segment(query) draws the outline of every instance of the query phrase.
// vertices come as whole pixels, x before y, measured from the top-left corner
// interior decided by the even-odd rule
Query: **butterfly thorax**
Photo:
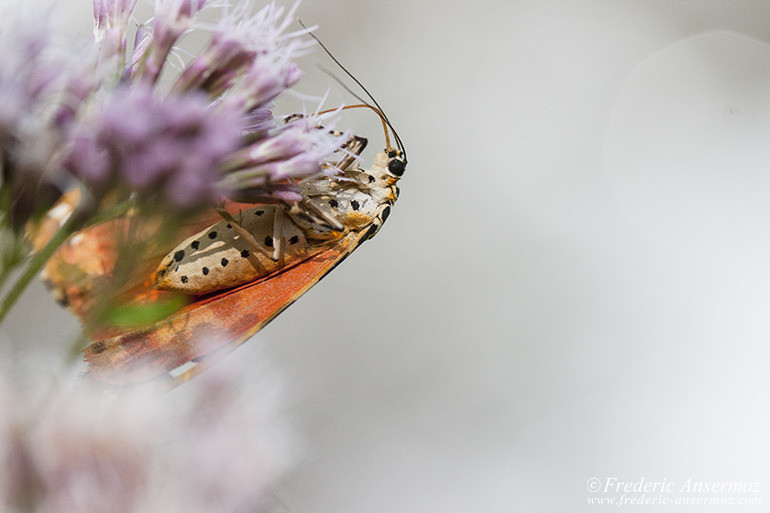
[[[387,163],[391,160],[385,152],[379,152],[376,157],[374,165],[369,169],[363,170],[354,165],[341,174],[331,178],[323,177],[306,179],[299,183],[304,200],[297,208],[289,213],[296,224],[304,229],[307,237],[324,240],[333,239],[351,231],[365,229],[375,226],[375,232],[381,226],[398,196],[397,177],[388,172]]]

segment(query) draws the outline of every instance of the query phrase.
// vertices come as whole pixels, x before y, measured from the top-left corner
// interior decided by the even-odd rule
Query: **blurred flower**
[[[65,513],[140,512],[189,513],[218,511],[222,513],[252,511],[266,503],[268,492],[288,466],[292,445],[275,411],[279,392],[274,378],[262,371],[258,380],[248,376],[245,367],[235,362],[224,362],[181,390],[159,397],[152,388],[124,392],[110,400],[104,390],[84,380],[59,382],[45,394],[38,390],[24,394],[5,383],[0,384],[0,506],[3,511],[26,511]],[[42,401],[28,401],[27,394],[44,396]]]
[[[327,156],[341,147],[345,140],[318,129],[317,120],[279,125],[271,117],[272,100],[299,81],[301,72],[293,60],[307,52],[313,43],[303,39],[306,29],[286,33],[298,4],[284,14],[284,9],[272,2],[252,15],[254,1],[218,4],[212,0],[157,0],[153,21],[138,28],[134,49],[127,62],[122,86],[112,101],[108,100],[76,131],[66,165],[81,179],[100,188],[110,185],[126,185],[134,191],[159,193],[181,208],[211,204],[223,196],[242,201],[298,200],[296,186],[282,182],[288,178],[302,178],[321,172]],[[167,61],[174,45],[184,33],[197,27],[213,33],[205,48],[192,59],[173,81],[168,92],[156,84],[162,70],[168,68]],[[242,159],[244,154],[259,152],[289,139],[302,139],[304,131],[305,155],[295,153],[272,157],[269,164]],[[221,7],[221,16],[217,22],[207,25],[196,20],[203,7]],[[122,16],[128,0],[111,0],[110,6]]]
[[[146,197],[163,196],[179,208],[201,206],[214,203],[219,197],[215,185],[219,177],[217,169],[224,156],[241,146],[242,133],[240,112],[225,105],[211,106],[201,93],[191,93],[159,99],[153,89],[145,84],[118,90],[99,111],[81,124],[74,133],[72,147],[64,164],[74,175],[99,190],[126,187]]]
[[[57,56],[50,39],[44,29],[27,19],[0,33],[0,212],[7,212],[10,219],[9,225],[17,232],[29,218],[39,214],[51,206],[67,185],[67,179],[56,164],[57,152],[65,142],[70,101],[80,94],[88,94],[88,85],[77,79],[89,59],[82,59],[79,65]]]
[[[172,210],[202,209],[219,203],[224,196],[245,201],[298,200],[298,190],[285,179],[299,179],[319,173],[325,168],[324,160],[345,142],[310,122],[281,124],[272,119],[272,101],[298,81],[302,73],[293,60],[307,52],[312,42],[305,39],[306,29],[288,32],[297,4],[287,12],[273,2],[252,14],[254,1],[232,4],[216,0],[156,0],[153,19],[138,27],[132,48],[127,48],[127,27],[137,0],[94,0],[94,42],[97,50],[76,65],[50,58],[44,23],[27,33],[5,34],[0,57],[0,149],[2,180],[0,211],[10,210],[15,229],[36,213],[46,210],[75,179],[89,192],[84,197],[98,208],[103,199],[133,196],[135,200]],[[211,31],[210,42],[173,78],[175,67],[168,63],[184,33],[197,29]],[[204,8],[219,9],[219,20],[206,24],[197,18]],[[170,76],[170,80],[160,81],[161,72]],[[251,160],[243,155],[261,155]]]

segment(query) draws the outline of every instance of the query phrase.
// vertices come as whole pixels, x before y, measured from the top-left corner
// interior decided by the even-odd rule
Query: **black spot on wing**
[[[182,250],[180,250],[174,253],[174,260],[178,262],[182,260],[184,258],[185,254],[186,253]]]
[[[213,240],[217,238],[217,232],[215,231],[213,231],[208,233],[208,237]]]
[[[295,235],[296,236],[292,236],[289,240],[289,243],[293,245],[299,242],[299,237]]]
[[[182,275],[180,279],[183,284],[184,284],[188,283],[188,277],[186,275]]]
[[[202,270],[203,275],[208,275],[209,273],[209,268],[207,267],[203,267]]]
[[[200,242],[196,240],[191,243],[191,247],[195,250],[198,250],[200,245]]]
[[[352,200],[350,203],[352,210],[357,211],[358,211],[360,207],[360,203],[356,200]]]
[[[222,258],[221,260],[221,264],[224,268],[225,267],[227,266],[229,262],[226,258]]]
[[[241,251],[241,257],[244,258],[248,258],[250,254],[249,250],[245,249],[246,250]]]

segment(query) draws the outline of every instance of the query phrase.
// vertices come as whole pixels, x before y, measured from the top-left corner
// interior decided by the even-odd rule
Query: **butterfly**
[[[345,146],[346,155],[337,165],[343,172],[334,177],[314,176],[297,183],[303,199],[292,204],[233,205],[199,219],[193,226],[181,228],[185,239],[158,260],[151,259],[139,273],[146,278],[125,293],[133,301],[156,303],[184,294],[190,301],[161,320],[137,328],[106,324],[89,329],[91,342],[83,352],[88,375],[104,383],[120,386],[165,379],[174,386],[193,377],[252,336],[319,281],[365,241],[373,237],[387,219],[399,193],[397,183],[406,170],[406,156],[399,138],[397,148],[391,147],[386,128],[386,148],[376,154],[372,167],[361,169],[357,161],[368,140],[354,135]],[[96,282],[110,274],[118,258],[120,233],[136,229],[128,219],[120,219],[86,229],[70,238],[46,266],[44,278],[56,296],[83,319],[94,306]],[[56,222],[53,214],[48,224]]]

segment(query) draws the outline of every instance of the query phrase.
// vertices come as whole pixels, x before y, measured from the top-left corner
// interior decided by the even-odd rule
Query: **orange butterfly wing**
[[[127,239],[127,233],[131,231],[133,237],[152,239],[158,223],[138,221],[126,216],[83,229],[68,239],[46,263],[42,277],[57,300],[69,307],[72,312],[82,320],[88,320],[90,314],[104,298],[99,296],[99,291],[107,287],[114,292],[113,272],[117,263],[120,249]],[[118,299],[129,302],[138,300],[153,301],[169,298],[173,294],[153,289],[150,278],[160,261],[176,243],[172,242],[165,247],[156,245],[143,254],[144,258],[132,261],[132,279],[126,283]],[[63,222],[80,199],[78,194],[69,193],[65,200],[59,203],[39,225],[27,230],[35,251],[41,249]],[[178,237],[185,238],[218,220],[218,214],[208,213],[179,228]],[[61,215],[52,216],[57,210]]]
[[[127,331],[94,343],[85,349],[84,356],[88,366],[88,373],[100,381],[118,385],[138,383],[163,376],[187,366],[187,368],[170,377],[177,382],[188,379],[202,370],[207,363],[238,346],[264,326],[329,272],[366,238],[366,233],[352,232],[347,236],[314,256],[253,282],[235,288],[198,299],[171,316],[146,328]]]
[[[100,381],[117,385],[127,385],[164,377],[171,378],[172,384],[189,379],[253,335],[316,283],[369,236],[366,232],[354,231],[308,258],[239,287],[200,297],[189,297],[193,301],[164,319],[144,327],[132,329],[101,325],[87,327],[93,343],[84,350],[84,358],[88,365],[87,373]],[[125,217],[83,230],[69,239],[49,261],[43,276],[56,296],[70,307],[74,314],[87,322],[91,314],[99,305],[98,291],[105,281],[109,281],[117,260],[120,241],[127,231],[152,233],[154,225],[138,226]],[[144,263],[138,262],[135,268],[135,279],[120,291],[117,302],[149,304],[168,299],[175,294],[154,289],[151,276],[158,262],[171,248],[154,248]],[[63,220],[45,219],[41,226],[30,232],[36,247],[41,247]],[[217,215],[204,216],[180,230],[181,237],[191,235],[216,221]],[[71,211],[79,198],[74,197],[68,202]],[[236,210],[241,205],[231,204],[227,209]]]

